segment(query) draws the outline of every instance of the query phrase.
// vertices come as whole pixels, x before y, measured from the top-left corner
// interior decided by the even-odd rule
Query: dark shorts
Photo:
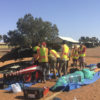
[[[60,62],[60,58],[57,58],[57,63],[59,63]]]
[[[49,59],[50,68],[55,68],[56,66],[56,64],[57,60],[55,59]]]
[[[54,57],[49,57],[49,63],[56,63],[57,59]]]
[[[77,62],[79,60],[77,59],[73,59],[73,62]]]

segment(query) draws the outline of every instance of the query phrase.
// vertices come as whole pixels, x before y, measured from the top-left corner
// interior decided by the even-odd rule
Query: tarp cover
[[[93,77],[92,79],[84,79],[84,82],[72,83],[67,84],[62,86],[60,86],[54,89],[52,86],[50,90],[53,91],[61,91],[59,90],[67,91],[72,90],[77,88],[81,88],[79,87],[93,83],[99,79],[100,77],[100,72],[96,72]]]

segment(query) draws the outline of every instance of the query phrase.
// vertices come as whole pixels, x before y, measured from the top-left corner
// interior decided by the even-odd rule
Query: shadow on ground
[[[26,98],[23,96],[17,96],[14,98],[22,100],[38,100],[40,99],[32,98]]]
[[[71,68],[69,71],[69,73],[74,73],[75,71],[79,71],[79,69],[77,68]]]

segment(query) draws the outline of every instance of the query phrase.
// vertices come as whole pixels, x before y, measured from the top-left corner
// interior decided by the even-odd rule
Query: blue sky
[[[59,35],[62,36],[71,37],[77,40],[82,36],[87,36],[92,37],[94,36],[99,38],[100,39],[99,35],[100,33],[100,0],[0,0],[0,34],[7,34],[8,31],[16,29],[16,23],[18,20],[18,18],[24,17],[25,14],[30,13],[35,17],[40,17],[45,21],[49,21],[53,23],[54,24],[56,24],[59,30]]]

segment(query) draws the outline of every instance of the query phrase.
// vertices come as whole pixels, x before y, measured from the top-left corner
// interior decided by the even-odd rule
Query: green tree
[[[10,43],[8,44],[14,45],[27,46],[31,45],[31,46],[37,43],[38,42],[40,42],[45,41],[50,43],[51,42],[58,36],[58,29],[56,25],[51,23],[47,21],[43,21],[42,18],[34,18],[31,14],[27,14],[23,17],[25,18],[19,18],[18,22],[17,23],[17,30],[11,31],[10,30],[6,36],[5,35],[6,39],[4,39],[8,42]]]
[[[90,38],[90,41],[95,45],[93,46],[98,46],[99,44],[99,39],[95,37],[91,37],[93,38]]]
[[[22,44],[26,45],[28,45],[24,43],[27,43],[23,41],[25,41],[24,38],[18,30],[13,30],[15,31],[10,31],[9,30],[8,35],[3,35],[3,38],[4,42],[10,44],[8,45],[17,46],[15,45],[19,46],[17,45],[22,46],[24,45]]]
[[[2,35],[0,35],[0,42],[2,39]]]
[[[86,40],[86,39],[83,35],[81,38],[80,36],[79,42],[80,42],[84,43]]]
[[[79,41],[83,43],[92,43],[94,47],[95,46],[98,46],[100,43],[99,44],[99,39],[95,37],[90,37],[92,38],[88,37],[80,37]]]
[[[45,41],[50,42],[54,40],[52,39],[55,39],[58,35],[58,30],[55,24],[53,26],[50,22],[46,21],[43,21],[42,18],[32,18],[34,17],[30,14],[28,14],[23,17],[25,18],[20,18],[17,23],[17,27],[19,31],[20,31],[22,35],[24,35],[25,40],[28,42],[30,42],[28,43],[32,45],[35,44],[36,42],[40,42]]]
[[[93,38],[90,38],[90,41],[94,43],[98,43],[99,39],[95,37],[91,37]]]

